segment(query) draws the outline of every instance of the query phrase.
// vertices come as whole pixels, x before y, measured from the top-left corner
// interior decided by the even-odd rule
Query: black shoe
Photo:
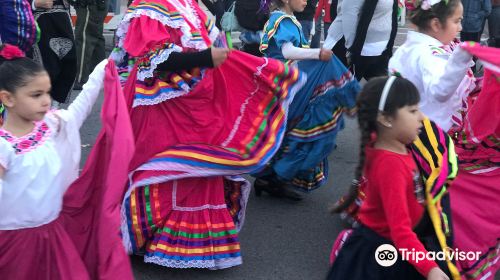
[[[276,180],[271,181],[267,181],[262,179],[256,179],[254,183],[255,192],[256,196],[260,197],[263,191],[274,197],[285,198],[295,201],[299,201],[303,199],[301,195],[292,189],[292,187],[284,183],[280,182]]]
[[[82,83],[78,83],[78,82],[74,84],[73,89],[74,90],[81,90],[83,89],[83,85]]]

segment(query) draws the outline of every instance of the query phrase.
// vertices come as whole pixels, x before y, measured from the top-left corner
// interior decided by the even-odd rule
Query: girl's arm
[[[79,129],[91,112],[92,108],[96,101],[100,93],[103,86],[104,79],[105,73],[105,68],[109,60],[106,59],[98,64],[91,74],[90,74],[88,82],[83,86],[83,89],[75,100],[70,105],[67,110],[69,117],[74,118]]]
[[[435,97],[440,102],[445,102],[456,92],[459,86],[466,75],[469,69],[472,57],[469,53],[464,50],[459,46],[454,51],[446,63],[444,70],[441,75],[436,73],[437,59],[434,55],[430,54],[422,56],[420,63],[422,72],[423,84],[425,87],[425,92]]]
[[[157,66],[156,70],[164,71],[187,70],[198,67],[207,67],[211,68],[214,67],[211,52],[211,48],[201,51],[188,53],[172,52],[166,61],[161,63]]]
[[[321,49],[315,49],[299,48],[294,46],[292,42],[288,42],[282,45],[282,53],[284,58],[287,59],[294,60],[319,59]]]

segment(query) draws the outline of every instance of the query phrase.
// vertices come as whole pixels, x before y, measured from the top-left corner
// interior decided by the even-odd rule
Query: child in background
[[[452,136],[459,162],[457,176],[449,189],[454,233],[453,246],[463,251],[481,251],[481,260],[465,260],[458,262],[460,273],[468,279],[483,279],[484,275],[493,274],[499,263],[492,257],[498,255],[499,245],[498,217],[494,213],[494,206],[499,205],[498,190],[500,183],[500,172],[498,160],[499,134],[494,128],[498,123],[498,99],[491,89],[496,86],[495,81],[498,70],[492,71],[490,78],[484,77],[481,92],[477,92],[477,82],[470,68],[473,64],[472,55],[467,52],[469,43],[458,44],[454,37],[462,30],[461,22],[463,11],[462,1],[458,0],[448,0],[432,4],[428,1],[417,1],[408,6],[411,10],[410,19],[417,27],[417,31],[409,31],[407,40],[395,53],[389,63],[390,71],[398,72],[416,85],[422,97],[421,106],[424,113]],[[488,68],[496,69],[499,62],[487,62]],[[492,58],[497,57],[494,48],[486,51]],[[490,130],[496,133],[482,135],[478,132]],[[484,88],[490,88],[489,93],[485,93]],[[470,120],[476,120],[472,126]],[[481,99],[488,101],[476,102]]]
[[[41,279],[89,279],[89,274],[60,218],[64,194],[72,182],[77,178],[80,159],[80,138],[79,129],[89,114],[102,88],[105,67],[107,60],[100,63],[82,92],[67,110],[49,111],[51,102],[50,94],[51,84],[48,74],[41,65],[26,57],[17,47],[6,45],[0,47],[0,99],[8,111],[8,115],[0,129],[0,273],[4,279]]]
[[[454,41],[456,36],[462,29],[461,24],[463,9],[460,0],[449,0],[430,5],[428,1],[414,1],[406,7],[411,10],[410,19],[417,27],[417,31],[410,30],[405,43],[395,51],[394,55],[389,62],[389,71],[399,73],[413,83],[417,88],[421,96],[420,105],[423,113],[445,130],[449,131],[452,126],[459,126],[462,118],[463,101],[476,86],[474,77],[470,68],[473,63],[471,55],[458,46],[458,42]]]
[[[264,34],[260,48],[261,52],[267,57],[286,61],[307,75],[307,81],[297,94],[290,106],[287,123],[288,131],[278,153],[266,169],[256,175],[257,179],[254,184],[257,196],[263,191],[274,196],[298,200],[302,198],[294,189],[308,192],[317,188],[327,181],[328,173],[328,155],[336,148],[336,137],[339,131],[343,129],[344,123],[344,111],[354,108],[356,95],[359,91],[359,85],[353,76],[346,68],[333,54],[331,50],[318,48],[310,49],[301,25],[292,14],[303,11],[306,6],[306,2],[302,0],[273,0],[278,9],[272,12],[269,20],[264,28]],[[263,7],[269,7],[271,3],[267,2]]]
[[[355,228],[340,249],[333,263],[327,279],[348,280],[367,279],[449,279],[435,261],[425,259],[418,262],[412,259],[405,261],[400,258],[392,266],[384,267],[377,264],[375,256],[376,249],[383,244],[391,244],[397,249],[407,249],[426,254],[432,245],[424,244],[419,240],[428,240],[434,233],[424,206],[424,191],[417,166],[408,147],[418,136],[422,127],[423,116],[418,105],[420,99],[418,91],[412,83],[405,79],[393,77],[381,77],[370,80],[364,87],[357,100],[359,126],[361,130],[361,139],[360,162],[356,171],[356,178],[363,178],[364,201],[359,210],[358,215],[359,226]],[[336,212],[341,212],[352,199],[348,198],[336,208]],[[354,184],[351,193],[354,199],[360,184]]]

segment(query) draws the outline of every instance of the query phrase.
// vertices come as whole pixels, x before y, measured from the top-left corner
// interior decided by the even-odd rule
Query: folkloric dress
[[[344,128],[344,112],[355,107],[355,100],[360,88],[358,83],[350,72],[335,56],[330,61],[324,62],[317,60],[303,60],[292,62],[287,62],[307,75],[307,82],[298,93],[291,105],[289,115],[287,133],[280,150],[267,169],[255,176],[264,176],[274,172],[280,179],[291,183],[300,190],[309,191],[317,188],[326,182],[328,178],[328,155],[336,148],[336,137],[339,131]],[[285,61],[281,47],[288,42],[293,43],[294,47],[308,48],[307,42],[302,31],[300,24],[295,18],[280,11],[274,11],[265,27],[260,49],[266,56]]]
[[[246,203],[251,185],[240,174],[254,172],[262,168],[277,151],[285,132],[288,105],[301,84],[302,78],[298,71],[276,60],[255,57],[233,50],[225,62],[217,68],[195,68],[187,70],[158,71],[158,65],[168,61],[172,53],[197,53],[213,46],[219,31],[193,0],[153,0],[143,2],[135,1],[130,7],[117,31],[118,45],[112,55],[120,64],[120,72],[124,78],[124,91],[128,100],[136,150],[129,166],[130,174],[129,187],[122,204],[122,238],[129,253],[144,254],[144,261],[175,268],[190,267],[220,269],[242,264],[238,232],[243,223]]]

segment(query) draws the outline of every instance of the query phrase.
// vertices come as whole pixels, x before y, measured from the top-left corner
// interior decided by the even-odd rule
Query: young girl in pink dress
[[[39,279],[43,280],[66,279],[96,279],[94,270],[101,270],[97,266],[90,268],[81,255],[71,233],[66,228],[63,211],[63,197],[70,186],[78,176],[81,148],[79,129],[89,114],[102,88],[107,60],[98,65],[83,90],[67,110],[50,111],[51,97],[50,98],[51,85],[49,76],[42,66],[27,57],[16,47],[6,45],[0,47],[0,98],[7,111],[7,116],[0,129],[0,271],[3,279]],[[121,279],[132,279],[130,266],[120,267],[121,272],[114,274]],[[124,252],[122,246],[112,249],[117,253]],[[119,263],[118,258],[113,258],[115,264]],[[89,223],[84,229],[92,228]],[[85,248],[91,252],[94,248]]]

